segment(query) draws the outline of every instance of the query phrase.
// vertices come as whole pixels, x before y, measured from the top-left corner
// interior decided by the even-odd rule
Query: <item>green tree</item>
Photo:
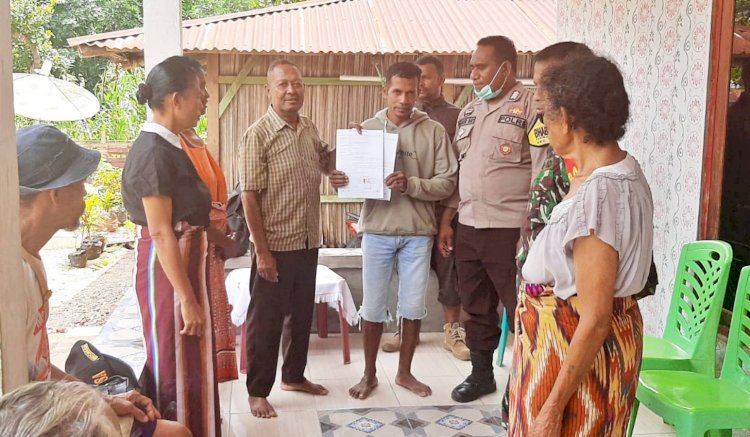
[[[55,0],[52,6],[53,14],[47,18],[47,23],[41,22],[35,24],[37,29],[49,28],[51,32],[51,43],[59,60],[58,64],[65,66],[68,74],[74,77],[92,92],[105,69],[108,61],[100,58],[81,58],[77,51],[68,47],[67,42],[68,38],[140,27],[143,23],[143,0]],[[182,0],[183,19],[192,19],[238,12],[270,6],[295,2],[300,0]],[[38,0],[11,0],[23,3],[38,3]]]
[[[53,13],[56,0],[43,1],[31,0],[14,0],[10,2],[13,66],[14,71],[23,72],[30,72],[35,68],[41,68],[43,61],[52,53],[51,34],[48,26]]]
[[[101,105],[100,111],[90,119],[68,122],[52,123],[77,141],[96,142],[131,141],[136,138],[146,117],[145,106],[138,104],[135,97],[138,84],[145,80],[143,67],[126,70],[114,63],[107,63],[100,80],[93,91]],[[41,123],[41,122],[16,115],[16,127],[21,127]]]
[[[735,7],[735,23],[747,26],[750,25],[750,0],[736,0]]]
[[[68,48],[67,39],[69,38],[138,27],[142,26],[143,4],[142,0],[57,0],[49,25],[52,35],[51,42],[68,66],[68,72],[90,90],[94,91],[95,86],[106,68],[108,61],[101,58],[81,58],[76,49]]]
[[[182,5],[184,19],[192,19],[233,13],[286,4],[296,3],[303,0],[183,0]]]

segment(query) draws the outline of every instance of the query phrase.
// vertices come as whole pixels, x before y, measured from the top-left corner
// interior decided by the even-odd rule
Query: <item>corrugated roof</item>
[[[186,52],[309,53],[354,53],[383,54],[388,53],[409,54],[425,52],[447,54],[470,53],[479,37],[501,33],[514,41],[519,52],[537,51],[554,41],[556,33],[556,0],[313,0],[305,2],[183,22],[183,47]],[[68,39],[69,46],[78,48],[85,55],[97,55],[98,50],[91,51],[86,48],[100,48],[109,53],[142,51],[144,46],[143,28],[138,28]]]

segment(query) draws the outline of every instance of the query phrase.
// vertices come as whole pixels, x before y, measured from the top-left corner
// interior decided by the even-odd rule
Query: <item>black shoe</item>
[[[472,373],[460,384],[452,391],[451,396],[454,401],[462,403],[474,401],[482,396],[496,391],[496,384],[494,379],[492,357],[493,351],[471,351]]]
[[[452,390],[451,397],[455,402],[465,403],[473,401],[484,395],[496,392],[496,384],[493,376],[489,376],[489,378],[477,378],[471,375],[466,378],[467,379]]]
[[[501,424],[503,428],[507,430],[509,426],[509,395],[510,377],[508,383],[506,386],[506,390],[501,403]]]

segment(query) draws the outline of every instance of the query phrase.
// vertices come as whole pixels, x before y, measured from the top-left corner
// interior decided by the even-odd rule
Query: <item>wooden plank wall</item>
[[[254,57],[254,62],[248,76],[264,76],[268,67],[273,60],[283,57],[298,65],[304,77],[338,77],[342,75],[363,76],[377,76],[376,65],[383,73],[389,64],[400,61],[412,61],[417,57],[413,55],[288,55],[260,55],[220,54],[219,59],[219,76],[236,76],[249,57]],[[333,86],[310,86],[306,87],[303,114],[311,118],[318,128],[322,139],[328,142],[334,142],[336,129],[347,127],[349,121],[361,121],[370,117],[384,106],[381,87],[361,85]],[[238,179],[237,170],[238,150],[244,131],[267,110],[268,100],[263,85],[242,85],[219,122],[219,158],[231,187],[235,185]],[[323,203],[321,209],[321,221],[324,243],[326,247],[343,247],[349,238],[349,234],[344,225],[346,212],[360,212],[361,203]],[[447,78],[469,77],[469,55],[440,56],[445,65]],[[519,55],[518,77],[531,77],[532,64],[530,55]],[[461,91],[457,86],[446,85],[444,91],[447,100],[453,101]],[[211,96],[216,101],[220,101],[231,85],[220,83],[218,96]],[[321,195],[335,195],[325,177],[321,187]]]

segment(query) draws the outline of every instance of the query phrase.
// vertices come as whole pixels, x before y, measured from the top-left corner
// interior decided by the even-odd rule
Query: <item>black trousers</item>
[[[431,268],[435,271],[438,281],[439,290],[438,295],[438,302],[443,305],[452,306],[459,306],[461,303],[458,290],[456,269],[455,262],[455,255],[452,251],[449,256],[445,257],[441,254],[439,246],[437,242],[433,245],[431,257]],[[455,236],[457,223],[457,216],[452,222],[452,226]],[[440,215],[438,215],[438,223],[440,223]],[[442,211],[442,207],[437,210]]]
[[[498,305],[501,301],[507,312],[511,333],[514,326],[513,322],[517,303],[515,280],[516,273],[515,258],[516,248],[520,233],[518,228],[498,228],[478,229],[458,223],[456,239],[456,266],[458,278],[458,285],[462,308],[468,315],[465,325],[467,347],[473,351],[492,351],[497,348],[501,332]]]
[[[282,381],[288,383],[300,383],[305,381],[304,372],[306,367],[310,330],[313,316],[318,252],[318,248],[284,252],[272,252],[277,264],[278,283],[266,281],[258,275],[255,257],[253,257],[251,276],[251,298],[247,319],[247,387],[249,395],[255,397],[267,397],[275,381],[280,342],[283,343]]]

